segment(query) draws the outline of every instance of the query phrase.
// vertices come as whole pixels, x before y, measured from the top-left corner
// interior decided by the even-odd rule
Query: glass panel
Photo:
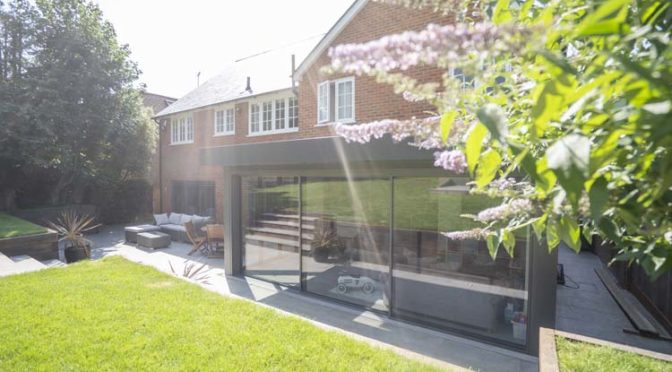
[[[299,181],[298,177],[244,177],[242,181],[242,225],[245,248],[244,264],[247,275],[275,282],[289,286],[299,285],[300,279],[300,269],[298,215]]]
[[[234,109],[227,109],[226,112],[226,131],[229,132],[233,132],[234,130]]]
[[[216,132],[219,133],[224,132],[224,112],[222,111],[216,111]]]
[[[303,214],[302,218],[306,233],[303,242],[303,272],[305,276],[307,291],[376,309],[386,311],[388,307],[387,298],[389,278],[389,236],[390,184],[388,179],[356,179],[349,182],[346,178],[328,177],[306,179],[303,188]]]
[[[473,240],[460,241],[447,239],[441,232],[466,230],[477,226],[473,221],[459,216],[463,214],[476,214],[484,208],[500,204],[496,200],[480,195],[470,195],[467,190],[467,178],[456,177],[428,178],[395,178],[394,189],[394,311],[397,315],[439,327],[449,328],[525,345],[527,300],[527,233],[518,235],[513,259],[502,248],[494,261],[490,256],[485,241]]]
[[[289,98],[288,108],[289,112],[288,114],[289,116],[289,128],[297,128],[298,126],[298,101],[297,99],[292,97],[293,98]]]
[[[250,128],[251,132],[258,132],[259,130],[259,105],[257,104],[251,104],[251,105],[250,124],[251,122]]]
[[[272,125],[273,107],[273,103],[274,102],[270,101],[268,102],[264,102],[262,105],[263,109],[262,114],[262,130],[264,131],[268,131],[272,130]]]
[[[337,88],[338,94],[338,101],[337,105],[338,115],[338,119],[342,120],[347,119],[352,119],[352,97],[353,99],[352,91],[353,85],[352,81],[347,81],[343,82],[339,82]]]
[[[275,100],[275,128],[276,130],[280,130],[285,128],[285,99]]]
[[[329,98],[329,83],[323,83],[319,85],[318,100],[318,121],[320,122],[327,121],[329,116],[328,112]]]

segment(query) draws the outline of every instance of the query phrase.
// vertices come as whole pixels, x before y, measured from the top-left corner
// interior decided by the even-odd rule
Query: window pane
[[[353,117],[353,81],[344,81],[337,84],[337,120],[351,120]]]
[[[268,131],[272,130],[272,125],[273,107],[273,103],[274,102],[270,101],[268,102],[264,102],[262,105],[263,109],[262,130],[264,131]]]
[[[319,85],[318,93],[318,121],[321,122],[327,121],[329,116],[328,108],[329,106],[329,83]]]
[[[243,177],[242,182],[242,233],[244,237],[244,263],[246,275],[252,276],[290,286],[297,286],[300,281],[300,273],[298,213],[299,183],[298,177]],[[306,229],[303,236],[312,237],[312,233]]]
[[[285,99],[275,100],[275,129],[284,129],[285,127]]]
[[[349,182],[347,178],[333,177],[308,177],[303,185],[302,195],[303,215],[303,224],[313,231],[310,237],[304,238],[303,267],[307,290],[313,293],[385,311],[388,307],[389,281],[389,239],[390,181],[386,179],[354,179]]]
[[[298,100],[293,97],[288,99],[288,104],[289,128],[297,128],[298,126]]]
[[[219,133],[224,132],[224,112],[222,111],[216,111],[216,132]]]
[[[192,117],[188,117],[186,123],[186,141],[193,141],[193,121]]]
[[[224,129],[228,132],[233,132],[234,130],[234,109],[228,109],[226,112],[226,129]]]
[[[483,209],[499,204],[499,201],[486,196],[468,194],[467,177],[423,177],[419,178],[400,178],[394,180],[394,273],[394,310],[399,316],[423,322],[433,326],[455,329],[521,344],[525,344],[527,284],[527,233],[518,233],[513,259],[501,248],[495,260],[491,259],[485,240],[450,240],[440,232],[461,231],[481,226],[471,220],[461,217],[462,214],[476,214]]]
[[[258,132],[259,130],[259,105],[257,104],[252,104],[251,107],[251,113],[250,118],[251,126],[251,132]]]

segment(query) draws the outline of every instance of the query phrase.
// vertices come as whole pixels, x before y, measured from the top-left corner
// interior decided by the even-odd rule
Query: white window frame
[[[184,115],[176,116],[171,118],[170,139],[171,145],[175,145],[192,144],[194,141],[194,129],[193,116],[190,114],[186,114]]]
[[[228,105],[219,107],[214,110],[213,123],[213,132],[215,137],[220,136],[226,136],[235,134],[235,119],[236,117],[235,110],[236,112],[235,105]],[[223,125],[223,130],[221,131],[218,130],[218,117],[217,117],[220,112],[222,113]],[[229,116],[229,112],[231,115],[231,129],[227,129]]]
[[[334,103],[335,117],[335,121],[341,123],[346,124],[355,123],[355,81],[354,77],[348,77],[340,79],[334,81],[335,87],[335,99]],[[351,117],[347,117],[341,118],[339,116],[340,96],[339,91],[339,84],[348,82],[352,84],[351,101],[352,113]]]
[[[321,124],[330,122],[330,116],[331,118],[330,111],[331,102],[330,95],[330,87],[331,81],[326,81],[318,84],[317,95],[317,123]],[[326,87],[326,118],[322,119],[320,115],[321,111],[321,107],[323,106],[322,95],[321,91],[323,87]]]
[[[269,95],[259,96],[249,101],[248,137],[285,133],[297,132],[299,130],[298,126],[289,128],[289,102],[290,98],[298,99],[292,93],[280,93]],[[278,129],[276,127],[277,101],[283,102],[284,106],[284,128]],[[263,111],[264,103],[268,103],[271,102],[271,108],[270,129],[264,129],[263,122]],[[256,104],[259,108],[258,127],[257,131],[252,131],[252,106]],[[298,120],[298,102],[296,107],[297,113],[296,119]]]
[[[287,98],[287,128],[289,129],[298,128],[299,124],[299,119],[298,110],[299,112],[298,98],[293,96]],[[295,104],[293,106],[289,103],[293,100]],[[291,126],[293,119],[296,125]]]

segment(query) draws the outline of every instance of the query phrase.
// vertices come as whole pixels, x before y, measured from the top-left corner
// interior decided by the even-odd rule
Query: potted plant
[[[344,247],[341,241],[336,233],[330,230],[326,231],[322,231],[317,233],[311,245],[313,258],[317,262],[327,262],[334,256],[340,256]]]
[[[65,211],[57,218],[55,222],[49,222],[50,227],[57,231],[60,237],[59,241],[65,242],[64,253],[67,263],[70,263],[85,259],[91,258],[91,241],[84,237],[85,232],[98,228],[100,224],[94,224],[94,218],[87,215],[80,215],[76,211]]]

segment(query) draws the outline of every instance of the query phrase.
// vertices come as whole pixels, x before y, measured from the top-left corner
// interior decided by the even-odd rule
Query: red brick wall
[[[193,112],[194,132],[194,144],[170,145],[170,127],[167,123],[161,131],[163,202],[162,211],[167,212],[171,211],[171,181],[176,180],[197,180],[214,181],[216,185],[217,215],[220,219],[224,209],[222,194],[223,177],[221,168],[216,167],[199,166],[199,148],[246,143],[255,143],[317,137],[332,136],[333,132],[330,126],[317,126],[316,99],[316,87],[321,81],[337,79],[348,75],[323,76],[319,71],[321,67],[330,64],[326,50],[305,73],[298,83],[299,113],[299,132],[254,136],[248,136],[248,102],[235,103],[235,135],[214,137],[214,112],[217,106],[203,108]],[[337,37],[332,45],[370,41],[392,33],[423,29],[428,23],[449,24],[451,20],[429,10],[415,10],[399,6],[369,2],[345,28]],[[377,83],[370,77],[357,77],[355,81],[355,116],[358,124],[385,118],[405,118],[426,116],[426,110],[432,110],[431,106],[405,101],[401,96],[394,94],[392,87]],[[413,76],[421,81],[439,80],[442,72],[435,69],[419,68],[413,71]]]

